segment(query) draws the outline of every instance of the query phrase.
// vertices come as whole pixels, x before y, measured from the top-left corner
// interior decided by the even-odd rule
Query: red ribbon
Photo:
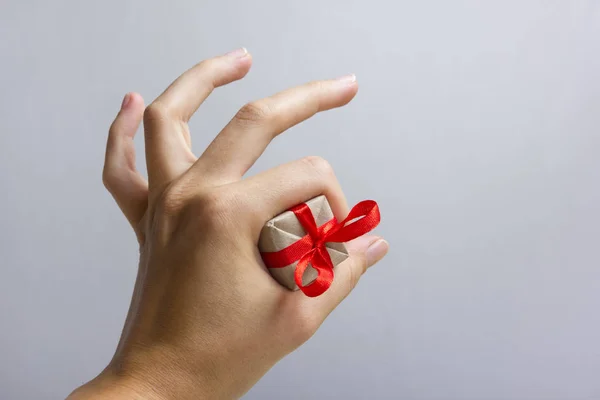
[[[294,213],[305,230],[307,234],[295,243],[277,252],[269,252],[261,253],[263,259],[268,268],[281,268],[298,261],[294,276],[296,284],[308,297],[315,297],[321,295],[331,286],[334,277],[333,264],[326,248],[326,243],[331,242],[343,243],[361,236],[374,229],[380,223],[380,215],[379,208],[376,202],[372,200],[365,200],[353,207],[348,216],[340,223],[334,218],[318,228],[314,217],[309,207],[304,203],[289,209]],[[302,280],[303,275],[309,264],[318,272],[317,278],[311,283],[304,286]]]

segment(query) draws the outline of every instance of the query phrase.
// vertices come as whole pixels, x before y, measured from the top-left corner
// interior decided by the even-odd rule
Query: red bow
[[[268,268],[281,268],[298,261],[295,271],[295,281],[299,288],[309,297],[315,297],[321,295],[331,286],[334,277],[333,264],[325,244],[329,242],[344,243],[361,236],[374,229],[380,223],[380,213],[377,203],[372,200],[365,200],[353,207],[348,216],[340,223],[334,218],[321,226],[317,227],[314,217],[309,207],[304,203],[290,209],[296,216],[307,233],[304,237],[293,244],[277,252],[271,252],[261,253],[264,261]],[[317,278],[311,283],[304,286],[302,280],[303,275],[309,264],[318,272]]]

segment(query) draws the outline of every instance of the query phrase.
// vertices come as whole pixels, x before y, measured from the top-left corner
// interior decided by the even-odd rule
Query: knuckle
[[[119,126],[118,123],[118,118],[119,120],[118,116],[111,124],[108,131],[109,135],[109,137],[117,135],[121,132],[120,131],[118,128]]]
[[[309,156],[302,159],[302,162],[308,166],[312,170],[317,172],[320,175],[324,175],[329,176],[334,174],[333,168],[329,162],[323,158],[319,156]]]
[[[220,190],[213,190],[213,191],[197,196],[193,207],[199,227],[215,229],[229,226],[228,222],[233,220],[236,208],[235,203],[235,197],[231,195],[228,191]]]
[[[207,59],[200,62],[190,71],[196,75],[202,77],[202,85],[206,87],[211,91],[215,88],[216,84],[215,80],[217,79],[220,74],[222,74],[222,70],[219,66],[217,59],[213,58],[211,59]]]
[[[161,209],[165,214],[169,215],[173,215],[182,209],[185,203],[185,192],[181,185],[175,184],[171,184],[164,190],[160,198],[159,203]]]
[[[207,69],[209,69],[213,60],[214,59],[204,59],[196,64],[192,69],[193,70],[204,71]]]
[[[287,347],[292,351],[310,339],[316,332],[323,321],[322,317],[306,302],[298,302],[295,298],[287,296],[282,296],[279,306],[279,310],[277,322],[275,330],[277,334],[276,336],[282,339]]]
[[[209,72],[213,71],[218,70],[218,65],[219,67],[217,60],[214,58],[210,58],[212,59],[208,59],[201,61],[197,64],[195,69],[196,69],[200,72]]]
[[[105,167],[103,170],[102,175],[102,181],[105,188],[110,192],[111,192],[114,187],[115,177],[113,172],[109,169]]]
[[[352,291],[357,285],[362,276],[366,271],[367,265],[366,254],[356,254],[354,256],[353,265],[348,265],[348,272],[347,276],[348,282],[347,281],[348,288],[348,292]]]
[[[264,101],[254,101],[256,102],[251,102],[245,105],[240,109],[236,115],[235,119],[239,122],[243,124],[258,124],[267,122],[273,118],[273,113],[271,107]]]
[[[293,338],[292,338],[296,345],[300,345],[304,343],[310,339],[316,332],[320,325],[319,321],[317,319],[314,315],[314,313],[300,312],[296,319],[295,324],[293,331]]]
[[[321,91],[325,89],[326,88],[325,83],[324,81],[320,80],[316,80],[308,83],[308,86],[311,90],[316,91]]]
[[[146,108],[144,112],[144,123],[149,123],[164,120],[169,118],[169,112],[166,106],[159,102],[155,101]]]

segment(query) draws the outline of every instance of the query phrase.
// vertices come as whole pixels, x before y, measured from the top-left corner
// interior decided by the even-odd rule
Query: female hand
[[[309,83],[248,104],[241,109],[198,159],[192,154],[188,121],[213,89],[244,77],[251,66],[251,57],[243,48],[228,54],[201,62],[183,74],[146,109],[139,94],[128,94],[109,132],[103,180],[132,226],[139,240],[141,252],[139,268],[132,301],[121,339],[111,362],[99,376],[74,392],[71,398],[94,398],[193,399],[203,398],[224,399],[240,397],[281,358],[309,339],[331,311],[348,295],[366,269],[382,258],[388,250],[387,242],[375,236],[364,236],[347,244],[351,256],[337,267],[334,283],[326,293],[316,299],[285,289],[272,279],[261,260],[257,247],[259,233],[267,220],[293,206],[321,194],[325,194],[337,218],[342,220],[349,211],[343,193],[329,164],[321,158],[309,157],[280,166],[246,179],[241,179],[274,137],[318,112],[345,105],[355,96],[358,88],[354,76]],[[136,171],[133,138],[142,118],[144,122],[148,182]]]

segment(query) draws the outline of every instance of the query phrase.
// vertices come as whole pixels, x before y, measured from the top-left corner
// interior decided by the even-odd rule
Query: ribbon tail
[[[333,281],[334,277],[333,265],[328,255],[324,256],[320,253],[327,250],[317,249],[319,250],[307,254],[300,259],[296,267],[295,274],[295,282],[305,295],[309,297],[315,297],[319,296],[329,289]],[[315,280],[304,287],[302,278],[309,264],[316,270],[318,275]]]

